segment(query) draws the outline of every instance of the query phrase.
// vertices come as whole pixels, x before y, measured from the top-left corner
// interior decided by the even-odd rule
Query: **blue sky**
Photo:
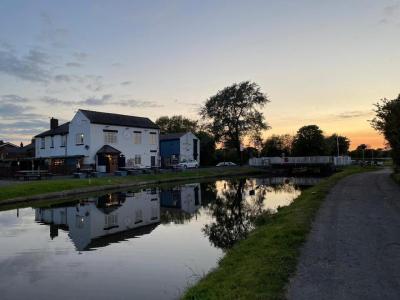
[[[139,1],[2,1],[0,5],[0,138],[16,142],[29,140],[31,136],[47,128],[50,116],[68,121],[79,108],[147,116],[154,119],[162,115],[182,114],[196,119],[199,106],[210,96],[227,85],[245,80],[256,81],[272,101],[263,110],[272,128],[265,136],[275,133],[294,133],[302,125],[316,123],[327,133],[337,132],[352,137],[354,145],[363,142],[377,145],[382,142],[366,121],[372,117],[372,104],[382,97],[394,98],[400,91],[398,69],[400,61],[400,1]]]

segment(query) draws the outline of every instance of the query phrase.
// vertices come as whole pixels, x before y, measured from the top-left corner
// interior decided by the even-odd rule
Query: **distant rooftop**
[[[161,133],[160,138],[161,142],[163,140],[171,140],[180,139],[180,137],[181,137],[187,133],[188,132],[180,132],[182,133],[178,133],[162,134]]]
[[[34,137],[43,137],[47,136],[60,135],[67,134],[69,131],[69,123],[71,122],[67,122],[53,129],[48,130],[37,135]]]

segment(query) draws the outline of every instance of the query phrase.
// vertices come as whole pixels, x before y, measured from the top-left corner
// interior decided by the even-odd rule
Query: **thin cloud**
[[[374,113],[371,111],[368,110],[364,111],[349,111],[340,113],[335,115],[336,118],[343,119],[356,118],[363,117],[367,117],[372,115]]]
[[[120,85],[126,86],[132,84],[132,81],[125,81],[120,83],[122,84]]]
[[[398,23],[398,22],[400,15],[400,2],[397,2],[390,5],[385,6],[383,9],[383,16],[379,23],[383,24]]]
[[[64,65],[68,67],[73,67],[78,68],[83,66],[83,64],[75,62],[69,62]]]
[[[7,95],[3,95],[0,97],[2,100],[4,104],[6,102],[11,103],[25,103],[29,101],[27,98],[23,97],[14,94],[11,94]]]
[[[100,97],[90,97],[83,100],[77,101],[72,101],[62,100],[57,98],[47,97],[40,99],[45,103],[53,105],[59,105],[72,106],[70,105],[78,106],[82,105],[93,106],[114,105],[117,106],[130,107],[141,108],[148,107],[152,108],[159,107],[163,106],[153,101],[137,100],[133,99],[123,100],[113,100],[113,96],[110,94],[105,94]]]
[[[67,45],[65,41],[68,35],[68,31],[66,29],[56,26],[52,18],[47,14],[42,12],[41,17],[42,25],[42,29],[39,35],[39,40],[43,41],[42,42],[50,44],[52,46],[59,48],[63,48]]]
[[[71,82],[72,80],[72,78],[68,75],[63,74],[59,74],[55,76],[54,75],[54,80],[57,82]]]
[[[49,78],[49,71],[45,67],[48,63],[47,57],[44,53],[34,50],[30,50],[27,56],[20,57],[16,56],[12,51],[5,49],[0,51],[0,72],[7,74],[7,75],[16,77],[23,80],[35,82],[47,82]]]
[[[0,115],[1,119],[6,120],[14,120],[22,118],[32,118],[30,119],[42,118],[43,116],[39,114],[33,112],[34,108],[34,107],[30,106],[26,106],[17,104],[7,103],[3,103],[1,104],[0,105]]]

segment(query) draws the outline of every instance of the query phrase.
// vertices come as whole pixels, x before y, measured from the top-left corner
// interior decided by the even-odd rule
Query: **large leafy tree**
[[[372,126],[378,131],[383,134],[391,149],[393,161],[395,165],[396,171],[400,171],[400,94],[397,98],[392,100],[384,99],[379,102],[375,106],[375,110],[376,116],[371,122]]]
[[[161,134],[162,133],[170,133],[189,132],[194,132],[196,131],[198,126],[198,122],[196,120],[192,120],[181,115],[175,115],[171,117],[165,116],[163,116],[157,119],[155,123],[160,127]]]
[[[293,140],[292,136],[288,134],[284,134],[286,135],[273,135],[266,140],[263,145],[261,153],[264,156],[283,156],[281,155],[289,156],[291,152],[291,148]]]
[[[213,135],[205,131],[201,130],[194,134],[200,139],[200,165],[204,166],[205,165],[211,165],[215,164],[216,160],[216,147],[215,140]]]
[[[300,128],[294,138],[292,147],[292,151],[294,156],[314,156],[325,155],[326,153],[325,139],[322,130],[316,125],[308,125]]]
[[[350,141],[347,137],[338,135],[339,134],[332,134],[332,135],[326,138],[325,141],[327,150],[327,154],[330,155],[334,156],[338,155],[338,149],[339,151],[339,155],[344,155],[348,154],[349,149],[350,145]]]
[[[259,140],[262,131],[269,128],[264,118],[264,114],[258,110],[270,101],[257,84],[249,81],[236,83],[221,90],[215,95],[209,98],[201,110],[201,115],[205,120],[209,121],[209,129],[214,135],[217,142],[221,142],[236,149],[237,155],[240,156],[241,143],[246,136],[250,137],[254,140]]]

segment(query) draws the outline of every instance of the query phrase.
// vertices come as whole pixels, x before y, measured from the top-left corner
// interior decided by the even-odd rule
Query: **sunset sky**
[[[266,119],[272,127],[265,135],[285,133],[294,134],[302,125],[317,124],[327,134],[336,133],[350,137],[354,147],[363,142],[373,147],[383,147],[383,140],[367,123],[373,116],[373,103],[384,97],[394,99],[400,92],[400,1],[353,0],[335,1],[180,1],[10,1],[1,0],[0,5],[0,139],[17,143],[29,141],[32,136],[48,128],[49,118],[53,116],[63,121],[69,120],[79,108],[150,117],[154,120],[161,115],[181,114],[195,119],[201,104],[220,89],[235,82],[250,80],[259,84],[271,101],[264,109]]]

